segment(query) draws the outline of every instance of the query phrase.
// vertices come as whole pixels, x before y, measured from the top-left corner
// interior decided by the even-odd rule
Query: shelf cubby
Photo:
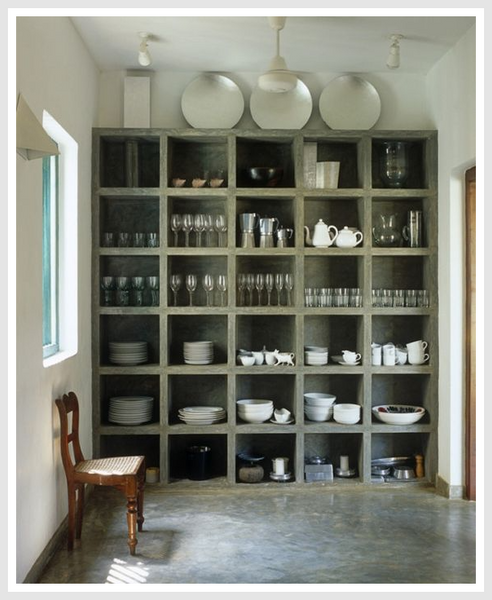
[[[432,401],[431,377],[427,374],[412,374],[408,375],[402,374],[394,375],[389,373],[387,374],[374,374],[372,378],[371,401],[371,406],[386,405],[402,405],[421,406],[426,409],[426,414],[417,422],[420,424],[427,424],[431,422],[436,415],[432,415],[434,408]],[[381,423],[377,419],[373,416],[373,423]]]
[[[160,138],[155,136],[110,136],[101,138],[99,174],[101,188],[145,188],[160,187]]]
[[[363,187],[362,151],[360,139],[344,139],[331,140],[316,138],[306,138],[305,142],[317,144],[316,160],[319,162],[331,161],[340,162],[340,166],[338,188],[359,188]]]
[[[393,141],[404,141],[408,146],[408,161],[407,165],[408,177],[404,185],[403,189],[427,189],[430,185],[429,162],[431,158],[429,155],[428,140],[415,137],[404,136],[406,137],[390,136],[392,137],[376,138],[372,140],[372,187],[376,189],[381,188],[386,188],[381,176],[381,157],[383,156],[384,150],[382,142]]]
[[[362,374],[352,374],[349,372],[346,374],[341,373],[333,374],[306,374],[304,377],[304,393],[309,393],[318,392],[331,394],[336,396],[335,403],[345,403],[364,405],[364,379]]]
[[[287,374],[279,373],[277,374],[240,375],[236,376],[236,394],[237,400],[246,398],[255,399],[261,398],[272,400],[274,404],[274,409],[278,409],[287,408],[296,418],[296,376],[292,374]],[[244,424],[245,422],[241,420],[236,410],[236,420],[237,424]],[[258,369],[261,374],[261,367],[257,366]]]
[[[295,352],[296,346],[296,336],[295,317],[290,315],[238,315],[236,319],[236,338],[237,346],[236,350],[243,349],[254,351],[262,350],[265,345],[268,351],[278,350],[281,352]]]
[[[152,434],[147,435],[139,433],[134,435],[122,435],[118,434],[112,435],[102,435],[100,442],[100,451],[101,457],[121,456],[144,455],[145,459],[146,467],[160,467],[160,435]]]
[[[376,459],[396,457],[401,458],[408,458],[408,465],[415,466],[415,455],[419,454],[424,457],[424,480],[428,482],[433,476],[429,473],[430,466],[435,458],[435,449],[431,443],[430,439],[430,434],[425,432],[407,432],[397,433],[394,432],[390,433],[373,433],[371,437],[371,456],[373,460]],[[402,481],[400,485],[407,485],[411,482]],[[412,481],[420,481],[417,479]]]
[[[168,353],[170,365],[182,365],[190,368],[190,365],[185,365],[183,355],[183,342],[204,341],[212,341],[214,350],[214,359],[213,364],[227,364],[227,350],[228,330],[227,315],[207,314],[206,318],[199,314],[188,314],[186,315],[169,315],[168,320]]]
[[[224,375],[169,375],[168,380],[168,423],[171,425],[183,424],[178,418],[178,411],[186,407],[203,406],[215,406],[223,408],[227,411],[227,377]]]
[[[170,480],[183,480],[190,479],[190,470],[188,464],[188,448],[195,446],[205,446],[209,448],[207,460],[207,479],[213,479],[227,476],[227,436],[224,434],[208,433],[198,434],[185,434],[169,435],[169,469]]]
[[[304,345],[323,347],[328,347],[329,364],[331,364],[331,357],[335,355],[341,355],[343,350],[350,350],[363,354],[364,343],[363,319],[361,317],[349,315],[328,315],[306,315],[304,318]],[[363,355],[361,360],[364,364],[366,357]]]
[[[186,180],[183,187],[192,188],[192,182],[195,178],[208,180],[220,171],[224,180],[222,187],[228,187],[228,149],[226,136],[214,136],[202,137],[190,135],[192,136],[180,137],[175,136],[169,138],[167,151],[168,185],[172,187],[172,180],[178,178]]]
[[[430,354],[430,362],[432,362],[432,353],[433,349],[431,339],[432,335],[430,330],[431,324],[429,316],[425,315],[411,315],[407,316],[401,315],[374,315],[372,319],[372,342],[383,344],[390,343],[406,346],[407,343],[418,340],[426,341],[429,345],[426,350],[426,353]],[[410,366],[408,364],[401,368]]]
[[[118,233],[129,233],[132,237],[134,233],[145,233],[143,234],[155,233],[159,234],[159,196],[109,196],[105,195],[100,197],[99,218],[100,246],[104,246],[103,236],[106,232],[113,233],[114,239],[114,247],[118,247]]]
[[[315,288],[363,288],[364,280],[363,261],[362,257],[356,256],[314,256],[310,255],[305,257],[304,264],[304,287]]]
[[[148,360],[146,364],[159,364],[160,360],[160,340],[159,315],[124,315],[116,314],[114,315],[100,315],[100,346],[99,351],[100,361],[100,365],[112,365],[109,361],[109,342],[135,342],[144,341],[148,343]]]
[[[160,379],[158,375],[105,375],[100,377],[101,403],[101,424],[106,426],[109,422],[108,417],[110,398],[121,396],[150,396],[154,398],[153,409],[153,414],[151,423],[159,423],[160,413]]]
[[[304,448],[305,460],[309,460],[312,457],[318,456],[326,459],[327,463],[333,465],[333,469],[334,481],[349,481],[360,480],[363,469],[363,435],[360,433],[333,433],[306,433],[304,440]],[[349,468],[356,471],[353,478],[342,478],[336,476],[336,470],[340,465],[340,456],[349,456]]]
[[[177,306],[181,307],[190,305],[190,299],[188,291],[186,288],[186,275],[193,274],[197,276],[197,286],[193,296],[193,307],[207,307],[207,301],[206,293],[203,287],[203,278],[205,274],[211,274],[214,278],[214,289],[210,296],[214,302],[214,306],[219,306],[219,299],[217,295],[216,283],[218,275],[227,275],[228,271],[228,262],[226,256],[208,256],[203,254],[201,255],[176,255],[168,257],[168,271],[169,277],[173,274],[181,274],[183,279],[182,287],[177,294]],[[168,305],[173,307],[174,296],[168,284]]]
[[[259,463],[264,468],[264,473],[263,482],[278,483],[271,480],[270,474],[273,470],[273,459],[277,457],[284,457],[288,458],[288,464],[287,471],[291,473],[291,478],[287,482],[283,482],[282,485],[294,482],[297,478],[295,463],[296,453],[296,436],[292,433],[281,433],[274,435],[269,434],[247,433],[239,433],[235,436],[236,442],[235,450],[237,455],[243,453],[264,456],[264,460]],[[236,458],[236,480],[239,484],[238,474],[239,468],[244,464],[243,460]]]
[[[340,232],[345,226],[357,228],[362,231],[364,224],[364,205],[363,198],[357,197],[343,197],[343,198],[327,195],[322,197],[305,195],[304,204],[304,226],[308,227],[312,239],[314,227],[321,218],[327,226],[334,225]],[[363,243],[356,247],[362,247]],[[309,247],[306,242],[304,246]],[[337,246],[331,246],[332,249]]]
[[[236,141],[236,186],[239,188],[252,188],[261,187],[251,180],[247,172],[249,168],[258,167],[278,167],[283,169],[283,175],[281,180],[276,187],[281,188],[293,188],[295,184],[294,153],[294,147],[293,138],[280,138],[263,139],[242,137],[238,137]]]

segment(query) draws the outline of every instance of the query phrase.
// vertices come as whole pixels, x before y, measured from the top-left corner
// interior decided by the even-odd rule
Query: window
[[[49,357],[59,351],[59,310],[58,287],[58,256],[59,252],[58,243],[58,169],[59,163],[58,156],[43,157],[42,171],[43,181],[43,215],[42,280],[43,306],[43,358]]]
[[[78,338],[78,258],[77,254],[78,236],[78,144],[53,117],[44,110],[43,117],[43,128],[56,143],[61,154],[43,159],[43,246],[42,267],[43,321],[43,366],[49,367],[77,354]]]

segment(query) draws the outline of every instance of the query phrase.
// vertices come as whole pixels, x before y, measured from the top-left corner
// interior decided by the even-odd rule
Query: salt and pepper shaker
[[[417,478],[423,478],[424,476],[423,456],[419,454],[415,456],[416,464],[415,473]]]

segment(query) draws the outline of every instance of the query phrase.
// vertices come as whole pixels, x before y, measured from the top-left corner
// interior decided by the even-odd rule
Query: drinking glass
[[[194,218],[192,214],[184,214],[182,217],[182,230],[185,234],[185,247],[189,247],[189,239],[190,233],[193,229],[194,222]]]
[[[129,306],[129,300],[130,278],[128,277],[116,277],[117,297],[117,302],[118,306]]]
[[[133,246],[136,247],[145,247],[145,233],[134,233],[133,238]]]
[[[262,292],[264,288],[265,284],[265,278],[264,274],[256,274],[255,279],[255,286],[257,291],[258,297],[258,306],[261,306],[261,300]]]
[[[217,214],[214,218],[214,228],[217,233],[218,237],[218,247],[225,247],[226,245],[224,242],[224,235],[227,231],[227,221],[225,215]]]
[[[291,293],[293,289],[294,285],[293,275],[291,273],[287,273],[284,280],[285,282],[285,287],[287,291],[287,305],[291,307],[292,303]]]
[[[111,232],[107,232],[103,233],[103,241],[102,243],[103,247],[114,247],[114,234]]]
[[[181,274],[172,274],[170,277],[170,287],[173,293],[174,299],[173,305],[177,307],[177,294],[180,289],[181,289],[183,282],[183,275]]]
[[[220,300],[221,306],[225,306],[225,293],[227,290],[227,276],[223,274],[217,276],[217,290],[219,291],[220,295]]]
[[[406,290],[405,301],[405,306],[408,307],[416,307],[417,305],[417,290]]]
[[[265,276],[265,286],[267,293],[267,306],[271,306],[271,294],[273,290],[274,286],[274,275],[268,272]]]
[[[214,276],[210,274],[204,274],[202,281],[202,285],[206,293],[206,298],[207,306],[213,306],[213,297],[211,298],[211,294],[214,289]]]
[[[249,306],[253,306],[253,292],[255,285],[255,278],[254,274],[249,273],[247,274],[246,275],[246,287],[248,291],[249,295]]]
[[[101,287],[104,292],[104,301],[103,299],[104,306],[113,306],[113,291],[115,288],[115,278],[110,276],[103,276],[101,279]]]
[[[239,293],[238,304],[240,306],[245,306],[245,292],[244,294],[246,287],[246,274],[242,273],[240,273],[237,277],[237,284]]]
[[[277,306],[281,306],[281,294],[282,290],[284,287],[284,276],[282,273],[278,273],[276,274],[275,275],[275,288],[277,292]]]
[[[157,233],[150,233],[146,234],[146,239],[147,247],[151,248],[155,248],[158,247],[159,242],[158,235]]]
[[[171,230],[173,231],[174,235],[174,246],[177,247],[178,245],[178,234],[182,227],[182,216],[179,214],[173,214],[171,215],[170,224]]]
[[[398,290],[394,290],[393,301],[393,306],[396,307],[404,307],[405,305],[405,291],[401,289],[396,289]]]
[[[143,306],[143,292],[145,288],[145,281],[144,277],[136,276],[137,277],[132,277],[131,282],[132,289],[134,290],[135,303],[133,304],[136,306]]]
[[[205,214],[205,223],[206,239],[206,243],[207,247],[212,247],[212,234],[214,231],[214,219],[212,215],[213,214]]]
[[[196,233],[196,247],[201,247],[201,240],[202,234],[205,230],[205,214],[196,214],[194,217],[194,229]]]
[[[130,245],[130,241],[131,237],[129,233],[121,232],[118,235],[118,247],[129,247]]]
[[[186,289],[188,290],[189,294],[190,302],[189,306],[193,306],[193,294],[195,291],[197,286],[198,280],[197,276],[193,274],[188,274],[185,281],[186,283]]]
[[[148,276],[147,279],[147,285],[151,292],[151,306],[159,306],[159,276]]]
[[[430,305],[429,293],[428,290],[418,290],[417,299],[417,303],[418,307],[428,308]]]

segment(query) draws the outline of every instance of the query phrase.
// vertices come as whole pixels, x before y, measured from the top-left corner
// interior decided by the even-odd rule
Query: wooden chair
[[[126,495],[127,504],[128,542],[131,554],[134,555],[137,543],[137,524],[138,531],[142,531],[144,519],[143,514],[144,485],[145,477],[145,456],[127,456],[85,460],[79,443],[79,405],[77,396],[74,392],[70,392],[61,399],[55,400],[60,416],[61,426],[60,444],[62,460],[67,480],[68,496],[68,549],[72,551],[74,544],[74,539],[80,539],[81,535],[84,504],[84,489],[86,484],[115,487]],[[71,431],[69,431],[69,416],[72,412]],[[70,444],[72,443],[73,459],[70,450]]]

